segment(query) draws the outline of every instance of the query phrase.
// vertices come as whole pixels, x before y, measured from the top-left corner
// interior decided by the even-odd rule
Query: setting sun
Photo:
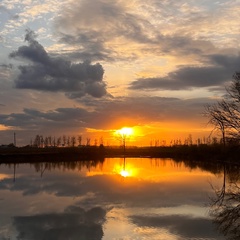
[[[123,136],[128,136],[133,135],[134,131],[133,132],[133,128],[125,127],[122,128],[116,131],[116,134],[119,134]]]

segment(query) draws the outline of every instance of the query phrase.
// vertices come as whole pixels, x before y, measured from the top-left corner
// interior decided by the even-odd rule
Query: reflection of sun
[[[132,165],[131,164],[129,165],[126,164],[125,159],[124,160],[123,164],[116,164],[114,167],[113,172],[114,172],[125,178],[127,177],[131,177],[135,176],[136,172]]]
[[[128,177],[130,175],[128,171],[124,170],[123,169],[120,173],[120,175],[124,177]]]

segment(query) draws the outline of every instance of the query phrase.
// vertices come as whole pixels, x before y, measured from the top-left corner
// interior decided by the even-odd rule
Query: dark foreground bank
[[[240,146],[230,146],[224,147],[221,145],[182,145],[180,146],[172,146],[150,147],[129,147],[124,150],[120,147],[88,146],[65,148],[60,148],[56,147],[50,148],[42,148],[24,147],[20,148],[14,147],[0,149],[0,163],[19,162],[30,162],[53,161],[75,161],[101,159],[108,157],[141,157],[164,158],[187,159],[191,159],[205,161],[224,161],[238,163],[240,154]]]

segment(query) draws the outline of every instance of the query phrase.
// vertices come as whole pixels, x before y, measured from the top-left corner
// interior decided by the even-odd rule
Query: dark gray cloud
[[[14,66],[11,64],[0,64],[0,68],[5,69],[10,69]]]
[[[124,97],[122,98],[116,98],[112,101],[104,102],[103,103],[99,102],[95,103],[95,107],[96,111],[92,113],[94,117],[89,121],[97,128],[105,128],[107,129],[112,126],[117,127],[122,127],[123,124],[135,126],[136,124],[142,125],[146,124],[150,122],[167,122],[171,121],[175,122],[180,121],[186,121],[191,119],[193,121],[199,121],[204,107],[208,103],[212,101],[206,98],[190,99],[185,100],[178,98],[150,97]],[[115,125],[119,122],[119,126]],[[127,118],[126,122],[123,121]],[[107,121],[105,120],[107,115]]]
[[[21,130],[18,135],[20,145],[20,137],[22,134],[24,144],[29,144],[30,139],[34,137],[36,134],[47,135],[61,136],[64,134],[80,133],[81,132],[85,135],[85,128],[102,129],[116,129],[122,127],[123,125],[134,126],[139,125],[139,126],[155,122],[167,123],[184,121],[201,122],[202,127],[206,126],[208,120],[203,117],[204,105],[215,101],[207,98],[189,99],[184,100],[176,98],[148,97],[120,97],[109,100],[104,98],[97,101],[91,98],[86,100],[87,107],[91,107],[87,110],[86,108],[58,108],[47,111],[42,111],[35,109],[25,108],[22,112],[7,114],[0,114],[0,124]],[[12,141],[12,130],[4,131],[4,137],[10,141]]]
[[[84,109],[78,108],[59,108],[52,111],[44,112],[34,109],[24,109],[22,113],[0,114],[0,124],[5,124],[3,125],[9,126],[18,127],[22,129],[36,130],[40,131],[45,129],[45,131],[54,128],[58,129],[63,126],[66,129],[71,128],[75,128],[83,126],[87,122],[91,116],[91,113]]]
[[[106,94],[106,85],[103,79],[104,69],[99,63],[94,64],[94,65],[87,61],[80,63],[73,63],[62,58],[52,58],[39,43],[35,39],[35,35],[32,31],[28,30],[24,39],[28,42],[28,46],[20,46],[17,51],[12,52],[10,55],[11,58],[21,58],[30,61],[30,65],[20,65],[19,67],[20,73],[18,77],[15,81],[16,88],[30,89],[48,91],[59,91],[64,92],[72,98],[79,98],[87,94],[94,97],[99,98]]]
[[[59,108],[45,112],[34,109],[25,108],[22,113],[0,114],[0,124],[3,124],[7,126],[18,127],[23,129],[27,128],[32,130],[37,129],[45,132],[50,130],[55,131],[60,128],[63,129],[73,129],[83,127],[93,128],[108,129],[112,127],[117,128],[116,124],[119,123],[119,127],[123,124],[122,120],[127,117],[127,125],[145,124],[149,122],[168,121],[171,119],[171,121],[192,120],[198,120],[203,111],[204,105],[210,102],[210,100],[202,98],[202,99],[183,100],[176,98],[148,97],[128,97],[126,98],[116,98],[111,100],[91,101],[87,103],[91,106],[91,110],[87,110],[84,108]]]
[[[170,215],[168,216],[131,216],[132,222],[140,227],[149,227],[166,228],[170,233],[182,236],[184,240],[185,239],[190,239],[194,238],[198,239],[217,239],[215,240],[225,239],[224,237],[217,233],[210,219],[204,218],[195,218],[190,216],[180,215]]]
[[[114,59],[112,55],[112,50],[108,49],[105,45],[104,43],[104,39],[101,39],[100,35],[98,32],[89,29],[88,32],[84,31],[81,32],[75,36],[75,35],[68,34],[64,33],[60,33],[60,42],[63,42],[68,44],[72,46],[80,46],[78,50],[79,51],[74,51],[70,54],[68,53],[66,57],[70,57],[69,56],[73,59],[80,59],[85,60],[83,59],[88,59],[92,61],[100,61],[104,60],[109,61],[114,61]]]
[[[16,229],[18,233],[17,239],[23,239],[28,240],[36,239],[34,240],[51,239],[90,239],[101,240],[103,236],[103,232],[102,225],[105,221],[106,211],[100,207],[96,207],[91,209],[87,211],[78,206],[69,206],[64,212],[60,213],[45,214],[29,216],[15,216],[13,224]]]
[[[216,55],[212,55],[207,58],[212,62],[213,66],[200,67],[192,66],[184,66],[173,72],[170,72],[166,77],[144,78],[140,78],[130,84],[130,89],[138,90],[141,89],[167,90],[182,90],[203,87],[207,87],[218,86],[222,85],[228,81],[232,79],[233,74],[240,69],[240,56],[230,56]]]

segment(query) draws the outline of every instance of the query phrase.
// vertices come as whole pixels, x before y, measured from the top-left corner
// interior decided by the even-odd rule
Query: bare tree
[[[70,136],[68,136],[67,139],[67,146],[70,147],[71,145]]]
[[[71,146],[74,147],[75,147],[76,142],[76,138],[77,137],[73,136],[71,138]]]
[[[65,148],[66,145],[66,141],[67,143],[66,136],[67,135],[63,135],[62,140],[64,141],[62,143]]]
[[[57,147],[60,147],[61,145],[61,137],[58,137],[57,140]]]
[[[91,139],[90,138],[86,138],[86,146],[90,146],[91,142]]]
[[[78,145],[81,146],[82,144],[82,136],[80,135],[79,134],[77,140],[78,138]]]
[[[227,137],[228,138],[238,141],[240,140],[240,73],[236,73],[233,77],[233,80],[230,86],[226,89],[227,93],[223,99],[214,104],[205,106],[205,110],[204,115],[209,118],[209,123],[214,126],[214,130],[220,131],[222,136],[222,141],[225,146]]]
[[[53,142],[53,146],[56,147],[56,140],[54,135]]]
[[[131,136],[132,132],[132,128],[127,127],[123,127],[122,129],[116,131],[116,136],[119,141],[120,141],[121,145],[123,148],[123,153],[125,156],[126,150],[126,146],[127,140],[129,140]]]
[[[44,146],[47,147],[48,147],[48,137],[45,137],[44,142]]]
[[[212,132],[218,130],[216,131],[220,131],[222,136],[223,143],[224,147],[226,143],[226,121],[224,112],[221,107],[220,102],[216,103],[218,104],[208,105],[205,108],[205,116],[208,117],[209,121],[207,122],[215,127],[214,128]]]
[[[52,146],[52,136],[49,136],[48,139],[49,146]]]
[[[44,140],[43,136],[40,136],[40,147],[43,148],[44,146]]]
[[[41,136],[40,135],[36,135],[36,136],[33,143],[34,147],[40,147],[41,143]]]

